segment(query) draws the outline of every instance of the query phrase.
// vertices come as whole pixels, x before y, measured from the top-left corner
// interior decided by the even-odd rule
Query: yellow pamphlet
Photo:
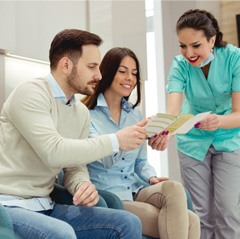
[[[156,114],[147,124],[145,127],[147,132],[147,137],[151,138],[153,136],[156,134],[160,134],[164,131],[169,131],[168,135],[182,134],[186,134],[194,125],[206,117],[210,112],[211,111],[208,112],[200,113],[196,115],[188,114],[182,114],[178,116],[174,115],[167,114],[161,113]]]

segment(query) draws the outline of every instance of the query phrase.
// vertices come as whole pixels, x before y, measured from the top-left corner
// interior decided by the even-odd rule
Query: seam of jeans
[[[119,227],[107,226],[89,226],[91,227],[83,226],[76,226],[78,227],[74,227],[72,228],[76,231],[78,230],[82,230],[97,229],[111,229],[116,231],[121,234],[122,232],[122,231]]]

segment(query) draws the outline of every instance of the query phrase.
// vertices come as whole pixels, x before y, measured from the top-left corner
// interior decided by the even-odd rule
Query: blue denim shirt
[[[146,182],[148,182],[149,178],[156,175],[154,168],[147,162],[146,145],[142,145],[139,149],[128,151],[120,151],[117,153],[99,160],[87,165],[92,183],[94,183],[98,189],[106,190],[114,193],[119,196],[121,200],[133,200],[132,194],[133,192],[137,193],[142,186],[138,181],[134,175],[135,172],[140,178]],[[91,118],[90,137],[98,135],[114,133],[125,127],[135,124],[142,119],[141,113],[137,108],[133,109],[131,104],[123,98],[122,101],[122,109],[119,126],[111,117],[109,109],[102,93],[98,98],[97,105],[94,109],[90,111]]]

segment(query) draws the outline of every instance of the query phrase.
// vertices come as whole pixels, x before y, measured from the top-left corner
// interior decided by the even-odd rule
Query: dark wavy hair
[[[89,32],[77,29],[65,29],[57,34],[54,38],[51,44],[49,52],[50,67],[52,70],[56,69],[57,65],[59,61],[62,57],[66,56],[75,64],[81,56],[82,54],[82,46],[92,44],[98,46],[102,44],[102,40],[99,36]]]
[[[138,59],[135,54],[134,52],[127,48],[115,47],[108,51],[103,58],[101,63],[100,66],[100,71],[102,75],[102,78],[97,86],[93,95],[84,97],[81,101],[90,109],[94,109],[97,103],[97,99],[100,93],[104,93],[107,89],[109,89],[111,85],[119,67],[122,60],[125,56],[128,56],[134,59],[136,63],[137,73],[136,75],[137,81],[136,85],[137,89],[137,99],[135,103],[134,105],[133,103],[133,108],[140,104],[141,98],[141,90],[140,67]],[[123,97],[127,100],[129,99],[129,95],[128,97]]]
[[[224,47],[227,45],[227,41],[223,41],[223,34],[220,30],[218,23],[215,17],[211,13],[204,10],[196,9],[192,10],[189,10],[182,15],[177,22],[176,27],[176,29],[177,35],[182,29],[187,28],[191,28],[195,30],[202,30],[208,41],[210,40],[210,38],[216,35],[216,39],[215,44],[216,47]]]

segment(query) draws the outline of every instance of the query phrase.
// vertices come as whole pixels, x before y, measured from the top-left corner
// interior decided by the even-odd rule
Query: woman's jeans
[[[24,239],[98,239],[138,239],[142,238],[142,229],[140,220],[134,215],[126,211],[97,207],[91,207],[55,204],[53,210],[37,212],[30,211],[22,208],[12,207],[5,207],[9,214],[12,220],[15,233]]]

